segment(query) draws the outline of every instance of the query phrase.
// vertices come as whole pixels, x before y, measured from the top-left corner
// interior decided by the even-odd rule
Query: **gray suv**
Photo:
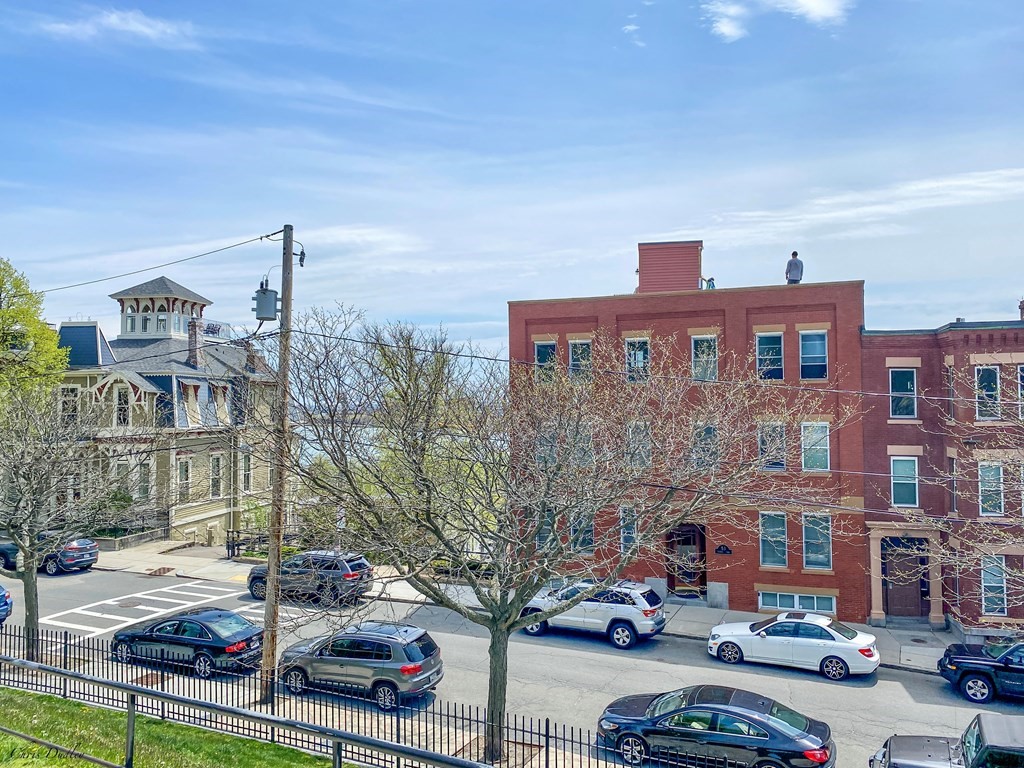
[[[666,620],[661,597],[649,586],[635,582],[623,580],[601,590],[561,613],[542,621],[527,625],[523,630],[526,634],[534,636],[542,634],[550,627],[578,630],[605,634],[614,647],[628,650],[641,638],[652,637],[664,631]],[[523,611],[523,615],[545,611],[573,598],[595,585],[587,582],[579,582],[554,591],[543,592],[533,599]]]
[[[345,601],[355,601],[370,589],[373,583],[373,568],[363,556],[357,553],[320,550],[301,553],[287,558],[281,564],[280,582],[282,593],[317,599],[324,604],[335,604]],[[251,569],[248,578],[248,589],[254,598],[261,600],[266,599],[267,581],[267,565],[257,565]]]
[[[308,690],[341,689],[345,691],[370,692],[378,707],[385,711],[394,709],[400,702],[402,696],[420,696],[435,688],[442,679],[444,671],[439,648],[427,632],[419,627],[406,624],[365,621],[334,634],[300,642],[283,651],[279,666],[280,679],[291,693],[299,695]]]

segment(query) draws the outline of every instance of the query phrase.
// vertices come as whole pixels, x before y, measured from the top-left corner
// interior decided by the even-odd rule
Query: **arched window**
[[[135,310],[130,306],[125,309],[125,333],[135,333],[136,329],[136,323]]]
[[[156,331],[159,333],[163,333],[167,331],[167,321],[166,308],[164,304],[160,304],[157,310],[156,327]]]

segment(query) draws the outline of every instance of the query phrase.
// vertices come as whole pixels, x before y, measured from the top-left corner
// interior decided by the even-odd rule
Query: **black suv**
[[[996,694],[1010,696],[1024,696],[1024,643],[979,645],[951,644],[937,664],[938,672],[960,690],[964,697],[976,704],[988,703]]]
[[[916,736],[893,736],[886,741],[882,748],[869,762],[869,768],[1024,768],[1024,717],[1014,717],[988,713],[976,715],[960,737]]]
[[[317,599],[322,603],[329,604],[356,600],[369,590],[373,583],[373,567],[360,553],[319,550],[305,552],[286,558],[281,565],[280,581],[282,593]],[[257,565],[252,568],[248,577],[248,589],[254,598],[261,600],[266,598],[267,565]]]

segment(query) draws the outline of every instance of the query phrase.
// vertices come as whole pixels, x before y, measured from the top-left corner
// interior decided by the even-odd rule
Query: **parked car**
[[[81,535],[48,531],[40,533],[38,537],[40,542],[60,536],[66,536],[67,540],[63,546],[55,551],[45,554],[40,563],[39,569],[52,576],[62,571],[85,570],[92,568],[98,560],[99,545],[94,541]],[[11,540],[0,540],[0,565],[9,570],[13,570],[16,566],[18,555],[18,546]]]
[[[420,696],[435,688],[443,678],[444,670],[439,647],[424,629],[407,624],[366,621],[336,633],[292,645],[283,652],[279,665],[280,678],[291,693],[300,695],[310,689],[339,689],[351,691],[370,691],[378,707],[386,711],[396,707],[403,696]]]
[[[895,735],[889,738],[869,762],[869,768],[966,768],[1024,768],[1024,718],[983,712],[974,718],[960,737],[918,736]]]
[[[318,599],[321,603],[334,604],[345,601],[355,601],[369,590],[373,583],[373,568],[362,554],[321,550],[304,552],[285,559],[281,565],[280,581],[282,593]],[[251,569],[248,578],[248,589],[254,598],[261,600],[266,599],[267,565],[257,565]]]
[[[721,624],[712,629],[708,642],[708,653],[726,663],[733,664],[745,661],[792,666],[819,671],[830,680],[841,680],[852,674],[870,674],[878,668],[880,661],[875,636],[855,629],[827,616],[810,613],[792,611],[755,622]]]
[[[614,647],[629,650],[639,639],[653,637],[664,631],[666,620],[661,597],[649,586],[635,582],[623,580],[594,594],[561,613],[523,628],[524,633],[533,636],[541,635],[550,628],[568,629],[605,634]],[[595,585],[587,582],[579,582],[555,591],[543,592],[531,600],[523,612],[524,616],[554,608],[558,603],[570,600]]]
[[[0,627],[9,618],[13,610],[13,598],[9,590],[0,585]]]
[[[177,614],[143,622],[115,632],[112,644],[112,654],[115,660],[124,663],[162,660],[175,665],[190,667],[196,676],[204,679],[212,677],[218,670],[235,670],[253,668],[259,664],[262,651],[263,629],[234,612],[217,608],[202,607],[185,610]]]
[[[640,694],[621,698],[608,705],[598,722],[598,743],[617,752],[627,764],[636,765],[654,759],[693,765],[745,765],[760,768],[830,768],[836,764],[836,750],[828,724],[807,717],[772,699],[752,692],[716,685],[700,685],[660,694]]]
[[[1009,643],[1005,644],[950,644],[937,664],[938,672],[960,690],[964,697],[976,704],[988,703],[996,694],[1017,697],[1024,696],[1024,643]]]

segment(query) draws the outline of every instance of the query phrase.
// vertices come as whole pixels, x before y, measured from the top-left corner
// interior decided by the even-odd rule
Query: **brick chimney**
[[[641,293],[700,290],[702,241],[692,241],[649,243],[638,244],[639,256],[639,285],[636,292]]]
[[[203,324],[201,320],[194,318],[188,323],[188,353],[186,364],[194,368],[199,369],[205,367],[205,359],[200,339],[200,335],[203,328]]]

